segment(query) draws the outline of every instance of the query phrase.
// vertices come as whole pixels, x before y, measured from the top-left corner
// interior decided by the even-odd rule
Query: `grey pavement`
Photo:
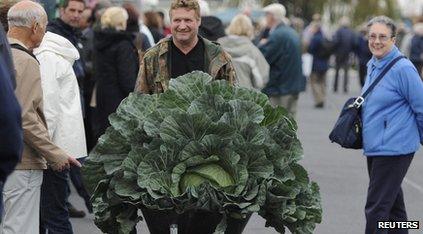
[[[360,89],[357,75],[353,72],[350,76],[350,90],[348,94],[332,92],[333,70],[328,73],[328,92],[326,106],[322,109],[314,109],[313,100],[309,87],[300,97],[297,119],[299,128],[298,133],[304,148],[304,158],[300,163],[306,167],[312,180],[316,181],[320,187],[324,214],[322,223],[316,226],[315,234],[358,234],[363,233],[365,223],[363,210],[365,202],[368,180],[365,160],[361,150],[346,150],[328,141],[328,135],[339,114],[339,110],[348,97],[359,94]],[[405,180],[403,186],[409,219],[420,221],[421,230],[412,230],[410,234],[423,233],[422,227],[423,223],[423,176],[419,173],[423,168],[423,148],[415,156]],[[71,219],[75,234],[97,234],[102,232],[93,225],[93,215],[80,219]],[[272,228],[264,228],[265,221],[259,216],[255,215],[250,220],[244,232],[246,234],[265,234],[278,233]],[[84,208],[82,200],[73,192],[70,199],[77,208]],[[137,228],[139,233],[149,233],[144,223],[140,222]]]

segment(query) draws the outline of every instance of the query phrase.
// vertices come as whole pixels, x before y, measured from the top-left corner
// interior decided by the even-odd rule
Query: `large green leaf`
[[[160,132],[160,137],[166,142],[172,143],[176,140],[185,140],[186,142],[193,141],[199,141],[206,135],[211,134],[211,127],[213,122],[203,113],[190,115],[188,114],[179,114],[175,116],[169,116],[165,118],[161,125]]]
[[[240,87],[235,90],[233,98],[235,99],[246,100],[251,101],[264,108],[266,105],[270,105],[268,97],[264,94],[256,90]]]
[[[131,93],[127,98],[123,100],[118,108],[115,113],[111,114],[109,117],[110,122],[114,129],[120,133],[124,137],[127,142],[137,139],[147,140],[142,128],[145,117],[151,113],[156,109],[157,105],[157,96],[143,95]]]
[[[132,232],[140,218],[135,218],[133,217],[138,217],[137,214],[137,207],[132,205],[126,205],[122,211],[116,216],[116,220],[119,225],[119,234],[129,234]]]
[[[216,164],[204,164],[206,165],[201,165],[189,168],[186,173],[197,175],[202,177],[211,182],[221,187],[226,187],[234,184],[234,181],[231,175],[223,169],[223,168]]]
[[[241,130],[248,126],[249,122],[256,123],[260,123],[264,118],[264,112],[262,108],[258,105],[250,101],[238,100],[232,100],[228,102],[231,107],[231,111],[224,114],[219,121],[228,124],[229,126],[233,126],[237,129]]]
[[[194,158],[198,156],[205,158],[209,157],[213,155],[221,155],[225,153],[225,150],[230,142],[223,139],[217,135],[213,134],[212,134],[204,136],[201,140],[202,141],[192,141],[185,146],[181,152],[181,160],[186,160],[190,158]]]
[[[127,153],[129,152],[131,148],[130,144],[126,140],[119,132],[114,129],[110,127],[110,128],[107,129],[105,134],[100,137],[96,146],[92,151],[97,154],[95,154],[90,158],[97,157],[97,155],[106,154],[116,154]]]
[[[219,95],[203,94],[199,97],[200,98],[195,99],[190,105],[187,111],[188,113],[192,114],[199,113],[203,113],[207,115],[211,120],[215,122],[219,120],[225,112],[229,112],[231,109],[230,105],[225,101],[223,97]]]
[[[260,145],[264,144],[265,141],[269,134],[268,130],[264,127],[263,127],[256,123],[250,122],[245,128],[240,131],[240,135],[241,135],[245,143],[247,143],[253,145]]]
[[[261,125],[265,126],[269,126],[277,123],[282,120],[280,119],[287,118],[291,121],[293,120],[288,118],[289,114],[288,111],[284,108],[279,106],[279,107],[274,108],[270,105],[265,105],[264,107],[264,111],[265,117],[263,121],[262,120]]]
[[[93,193],[95,189],[98,185],[100,181],[107,177],[102,164],[92,161],[89,159],[87,160],[86,160],[82,169],[82,173],[85,186],[90,193]]]
[[[169,90],[160,96],[160,105],[165,108],[175,109],[179,109],[185,111],[190,105],[193,100],[203,94],[205,90],[205,85],[211,82],[212,78],[205,73],[199,72],[193,72],[180,77],[176,79],[171,79],[169,85]]]
[[[225,80],[217,80],[210,83],[210,84],[205,86],[205,92],[208,94],[221,96],[222,97],[227,101],[233,100],[235,89],[233,86],[229,85],[227,81]]]
[[[266,157],[265,151],[259,147],[253,146],[255,145],[246,144],[244,145],[238,145],[236,151],[239,156],[240,154],[240,164],[245,165],[246,168],[250,177],[257,178],[261,180],[269,178],[273,173],[273,166],[271,162]]]
[[[138,179],[137,184],[142,188],[146,189],[152,196],[156,196],[159,194],[171,194],[174,196],[179,195],[179,191],[175,188],[178,188],[178,181],[173,182],[172,175],[175,166],[177,166],[179,161],[181,148],[180,144],[174,144],[172,145],[164,143],[160,145],[157,145],[159,148],[155,150],[151,150],[146,154],[141,162],[138,167],[137,171],[138,175]]]

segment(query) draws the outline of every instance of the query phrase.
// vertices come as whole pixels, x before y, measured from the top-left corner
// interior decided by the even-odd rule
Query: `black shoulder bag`
[[[351,98],[347,100],[343,107],[339,117],[334,127],[329,136],[330,142],[334,142],[345,148],[354,149],[360,149],[363,147],[362,134],[361,106],[367,96],[396,62],[405,57],[406,56],[398,56],[388,64],[375,80],[366,91],[365,91],[363,95],[356,98]]]

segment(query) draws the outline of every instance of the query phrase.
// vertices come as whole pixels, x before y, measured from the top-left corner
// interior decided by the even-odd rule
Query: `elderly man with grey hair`
[[[60,171],[68,168],[71,164],[80,166],[79,162],[67,154],[50,140],[43,111],[43,95],[40,76],[39,63],[31,51],[40,45],[46,30],[47,16],[41,5],[31,1],[21,1],[10,8],[7,15],[9,28],[8,39],[12,49],[12,55],[16,73],[16,88],[15,93],[22,109],[22,122],[24,141],[24,148],[21,160],[16,167],[14,172],[9,176],[4,186],[3,194],[4,208],[4,218],[0,228],[0,234],[35,234],[39,233],[40,191],[43,175],[43,170],[47,168],[47,164],[54,170]]]
[[[262,10],[266,13],[266,25],[270,30],[268,39],[263,43],[258,46],[265,57],[270,66],[269,80],[266,86],[262,91],[270,97],[270,101],[273,106],[281,106],[285,108],[295,117],[297,106],[297,102],[299,97],[299,93],[305,90],[305,77],[302,70],[301,50],[302,50],[300,37],[295,30],[289,27],[285,8],[282,4],[275,3],[267,6]]]

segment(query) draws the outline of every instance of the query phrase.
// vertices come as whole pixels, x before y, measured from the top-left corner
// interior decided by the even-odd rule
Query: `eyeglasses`
[[[392,36],[390,37],[386,35],[380,34],[381,35],[374,34],[370,34],[368,37],[369,41],[373,41],[372,42],[376,41],[377,37],[378,38],[380,42],[386,42],[394,36]]]

